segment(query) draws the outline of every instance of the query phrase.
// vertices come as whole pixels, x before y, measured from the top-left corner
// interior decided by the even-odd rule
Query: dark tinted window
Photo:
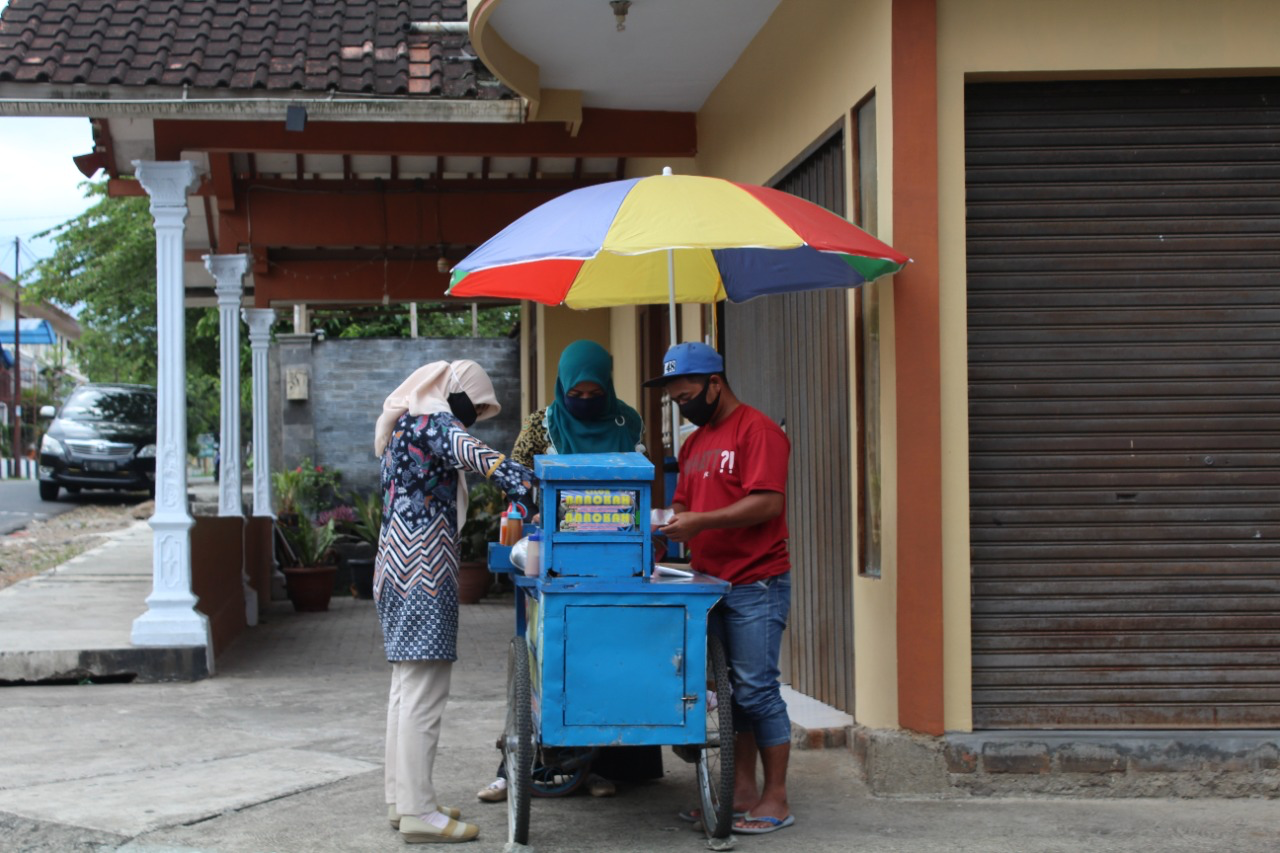
[[[102,421],[147,425],[156,423],[156,398],[154,394],[139,391],[85,387],[74,392],[63,407],[60,417],[80,421]]]

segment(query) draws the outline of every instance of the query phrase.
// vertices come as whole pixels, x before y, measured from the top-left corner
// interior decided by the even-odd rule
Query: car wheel
[[[50,482],[40,481],[38,485],[40,498],[45,501],[56,501],[58,496],[59,488],[58,484],[54,482]]]

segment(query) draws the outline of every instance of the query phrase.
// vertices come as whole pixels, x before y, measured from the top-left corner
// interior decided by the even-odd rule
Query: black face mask
[[[468,395],[464,391],[448,394],[447,401],[454,416],[468,428],[474,424],[478,417],[477,410]]]
[[[604,394],[591,397],[581,397],[565,396],[565,402],[568,412],[578,420],[598,420],[605,412],[607,404],[607,398]]]
[[[679,409],[683,417],[688,420],[696,426],[701,427],[712,421],[720,403],[719,393],[715,402],[708,402],[707,396],[711,385],[709,380],[700,393],[694,397],[679,405]]]

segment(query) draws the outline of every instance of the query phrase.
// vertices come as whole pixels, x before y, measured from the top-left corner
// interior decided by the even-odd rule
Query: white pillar
[[[197,600],[192,591],[190,532],[193,521],[187,507],[186,450],[185,330],[183,268],[184,254],[183,238],[187,213],[187,193],[196,185],[196,166],[188,161],[163,162],[133,161],[136,177],[150,197],[156,238],[158,363],[158,392],[155,514],[148,520],[154,532],[153,557],[153,591],[146,601],[148,609],[133,622],[131,640],[136,646],[206,646],[208,671],[213,671],[211,636],[207,617],[195,610]]]
[[[270,474],[269,433],[268,355],[271,327],[277,316],[273,309],[245,309],[241,312],[248,327],[252,353],[253,451],[253,515],[273,517]]]
[[[242,279],[248,267],[248,254],[230,255],[204,255],[205,266],[214,277],[220,320],[220,368],[221,390],[219,516],[242,516],[240,409],[240,314],[243,289]]]
[[[220,428],[219,516],[243,517],[243,505],[241,471],[240,340],[240,313],[243,291],[243,277],[248,268],[249,256],[244,254],[203,256],[206,267],[215,279],[215,288],[219,309],[220,381],[221,391]],[[250,583],[242,554],[242,586],[247,626],[258,625],[258,595]]]

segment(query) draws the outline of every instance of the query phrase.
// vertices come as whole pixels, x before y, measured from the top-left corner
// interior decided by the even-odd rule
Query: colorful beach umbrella
[[[572,191],[543,204],[513,222],[454,267],[448,295],[461,298],[506,297],[582,309],[639,304],[731,301],[741,302],[766,294],[856,286],[899,271],[910,259],[830,211],[782,191],[709,177],[674,175],[666,168],[663,175],[615,181]]]

